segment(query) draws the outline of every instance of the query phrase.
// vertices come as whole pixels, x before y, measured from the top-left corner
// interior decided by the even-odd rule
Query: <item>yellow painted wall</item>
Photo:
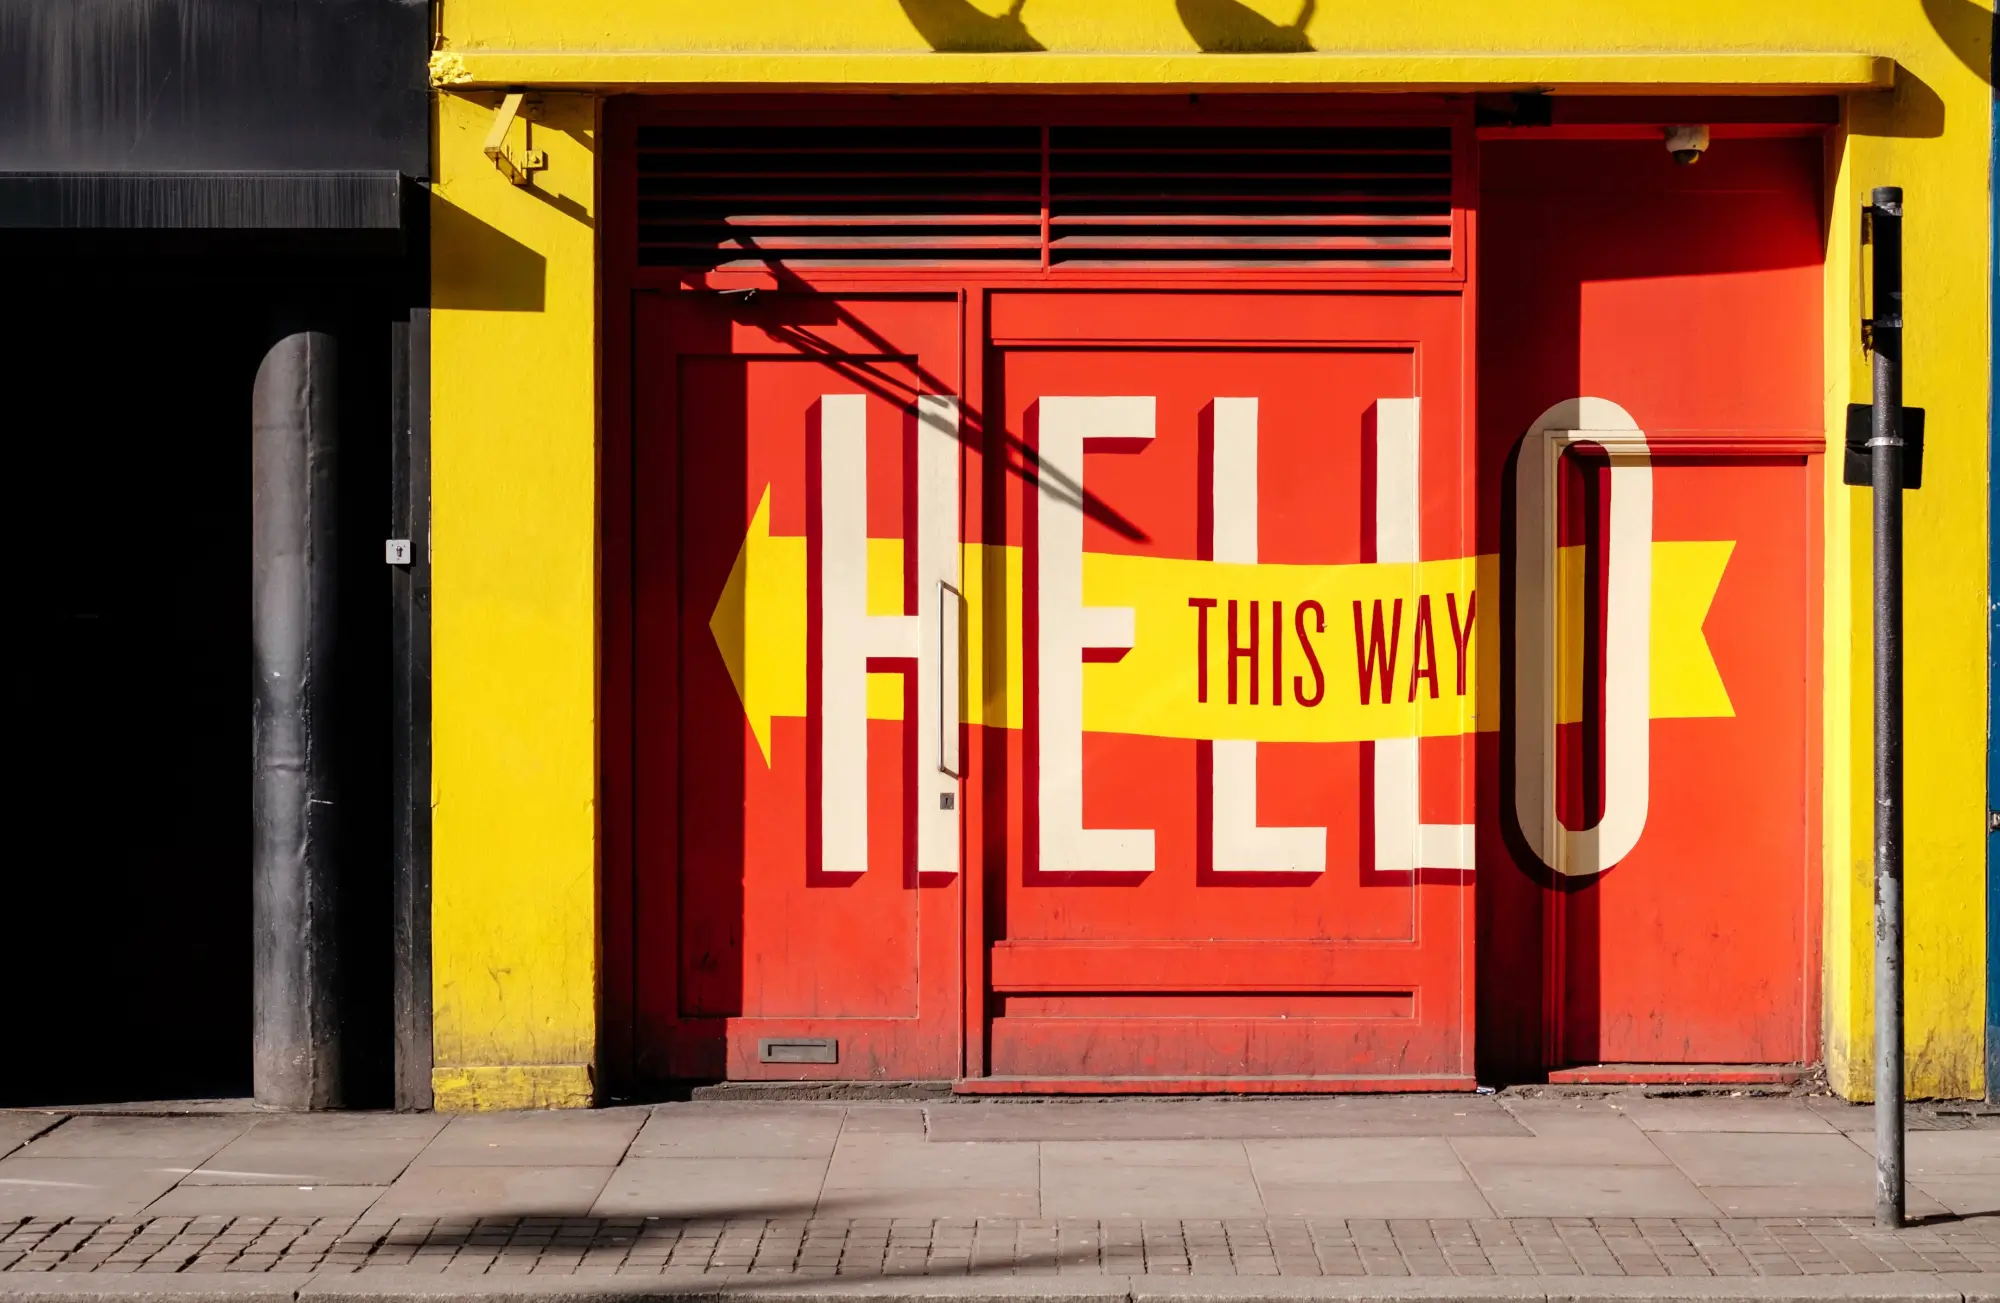
[[[434,1087],[440,1108],[540,1107],[590,1104],[597,1035],[596,440],[595,99],[548,96],[530,130],[549,162],[532,189],[509,185],[480,152],[497,97],[441,97],[437,113],[438,168],[433,197],[432,337],[434,764]],[[517,123],[511,143],[527,147]]]
[[[977,87],[1546,87],[1561,91],[1832,88],[1847,91],[1845,126],[1830,143],[1826,337],[1828,430],[1838,437],[1844,405],[1869,393],[1857,328],[1860,266],[1852,210],[1875,184],[1902,184],[1907,194],[1908,399],[1931,413],[1925,488],[1908,499],[1908,860],[1910,1089],[1921,1095],[1972,1095],[1983,1089],[1986,472],[1990,5],[1983,0],[1804,0],[1787,6],[1727,0],[1553,0],[1521,5],[1461,0],[1342,7],[1291,0],[1024,0],[771,0],[753,5],[667,0],[444,0],[433,78],[441,86],[434,375],[436,491],[437,969],[439,1096],[465,1105],[579,1101],[594,1042],[594,336],[589,92],[627,88],[903,85]],[[1867,494],[1838,485],[1838,458],[1827,459],[1825,888],[1827,1063],[1836,1089],[1865,1097],[1872,1072]],[[506,185],[477,151],[494,99],[473,88],[522,84],[581,92],[549,101],[550,168],[530,194]],[[531,267],[540,296],[494,288],[527,283]],[[525,1086],[501,1069],[531,1064]]]

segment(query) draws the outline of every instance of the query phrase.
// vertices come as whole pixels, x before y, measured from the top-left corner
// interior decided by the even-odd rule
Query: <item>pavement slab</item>
[[[214,1154],[185,1180],[189,1185],[385,1185],[390,1184],[443,1129],[449,1119],[433,1114],[309,1114],[261,1118]]]
[[[1493,1211],[1446,1140],[1441,1137],[1386,1137],[1244,1142],[1268,1214],[1314,1218],[1490,1218]]]
[[[1043,1211],[1054,1217],[1106,1216],[1147,1218],[1262,1217],[1263,1207],[1244,1143],[1232,1140],[1124,1141],[1071,1141],[1051,1141],[1040,1146]]]
[[[626,1157],[632,1160],[715,1158],[828,1160],[842,1131],[847,1111],[839,1106],[792,1106],[778,1111],[762,1105],[698,1102],[656,1106],[632,1142]],[[921,1112],[916,1119],[921,1132]]]
[[[1039,1156],[1036,1145],[1005,1143],[932,1143],[920,1135],[861,1133],[843,1135],[829,1164],[820,1197],[821,1212],[846,1217],[1033,1217],[1041,1211]]]
[[[1602,1165],[1498,1162],[1468,1162],[1473,1179],[1496,1213],[1506,1217],[1571,1218],[1604,1215],[1631,1217],[1713,1217],[1718,1209],[1684,1174],[1670,1166],[1639,1164]]]
[[[1810,1107],[1806,1101],[1788,1097],[1781,1098],[1688,1096],[1672,1098],[1632,1098],[1618,1100],[1619,1107],[1647,1132],[1811,1133],[1832,1134],[1836,1129],[1819,1110]]]
[[[1652,1139],[1667,1156],[1699,1185],[1825,1186],[1862,1185],[1873,1188],[1875,1164],[1871,1155],[1847,1136],[1831,1131],[1819,1134],[1773,1133],[1690,1132],[1655,1132]]]
[[[651,1113],[638,1108],[596,1110],[463,1114],[455,1116],[417,1156],[415,1166],[612,1166],[620,1162]]]
[[[0,1112],[0,1159],[14,1151],[38,1135],[60,1124],[67,1115],[24,1111]]]
[[[617,1168],[598,1197],[592,1212],[600,1217],[635,1216],[730,1220],[745,1218],[804,1217],[813,1215],[828,1165],[824,1158],[757,1157],[741,1158],[632,1158]]]
[[[1872,1166],[1866,1183],[1849,1182],[1822,1186],[1794,1184],[1748,1185],[1715,1184],[1702,1186],[1702,1192],[1725,1217],[1762,1217],[1788,1215],[1859,1218],[1872,1218],[1875,1205]],[[1906,1214],[1913,1219],[1947,1213],[1946,1205],[1912,1184],[1905,1189]]]
[[[18,1157],[40,1159],[153,1159],[196,1167],[246,1130],[256,1118],[248,1115],[179,1117],[75,1116],[36,1137],[17,1151]]]
[[[525,1215],[586,1217],[615,1169],[609,1165],[503,1166],[489,1163],[465,1166],[413,1165],[371,1209],[376,1216],[514,1216]]]
[[[358,1216],[366,1212],[388,1190],[386,1185],[327,1184],[304,1186],[259,1185],[254,1201],[262,1214],[273,1216]],[[240,1187],[224,1185],[200,1185],[183,1183],[165,1193],[145,1208],[148,1214],[202,1216],[235,1214],[246,1203]]]
[[[1276,1101],[1182,1100],[1039,1102],[983,1101],[932,1105],[927,1108],[930,1137],[940,1141],[990,1140],[1003,1141],[1223,1140],[1448,1135],[1530,1135],[1491,1097],[1452,1095],[1399,1097],[1359,1096]]]
[[[46,1216],[111,1215],[137,1212],[175,1186],[191,1169],[148,1158],[56,1158],[30,1157],[23,1151],[0,1161],[0,1228],[8,1217]]]

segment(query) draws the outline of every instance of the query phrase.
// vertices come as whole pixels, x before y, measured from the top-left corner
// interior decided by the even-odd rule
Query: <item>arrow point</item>
[[[745,711],[767,769],[771,763],[770,735],[771,725],[770,715],[761,713],[751,704],[747,672],[748,623],[747,616],[751,542],[769,537],[770,488],[767,483],[709,622],[711,633]]]

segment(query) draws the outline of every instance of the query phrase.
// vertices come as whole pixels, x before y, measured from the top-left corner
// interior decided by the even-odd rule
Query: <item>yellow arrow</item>
[[[1498,688],[1498,558],[1485,556],[1408,565],[1250,566],[1176,559],[1085,554],[1085,594],[1090,604],[1135,607],[1137,644],[1122,660],[1085,665],[1085,728],[1097,731],[1171,737],[1330,741],[1489,731],[1498,727],[1498,712],[1479,705]],[[767,767],[774,717],[804,717],[807,702],[806,539],[769,533],[770,491],[766,486],[709,623]],[[1654,543],[1652,717],[1727,717],[1735,713],[1701,628],[1734,547],[1728,540]],[[1022,727],[1022,553],[1018,547],[966,544],[962,564],[968,615],[961,718],[995,727]],[[1352,608],[1358,600],[1371,617],[1378,597],[1392,619],[1395,598],[1404,597],[1393,698],[1360,703]],[[1564,548],[1558,566],[1564,588],[1560,709],[1565,722],[1579,718],[1583,548]],[[1227,603],[1235,598],[1245,619],[1252,599],[1261,604],[1260,704],[1227,702]],[[903,546],[897,539],[869,539],[868,609],[871,614],[903,614]],[[1322,699],[1310,708],[1297,700],[1295,677],[1311,671],[1298,642],[1298,603],[1319,601],[1326,625],[1311,636],[1325,681]],[[1438,696],[1431,698],[1429,678],[1411,702],[1418,594],[1429,594]],[[869,718],[896,720],[903,716],[904,676],[870,674]],[[1285,602],[1284,703],[1269,701],[1272,599]],[[1204,701],[1197,678],[1197,615],[1188,598],[1211,597],[1221,604],[1209,611],[1209,691]],[[1481,596],[1462,654],[1449,621],[1464,618]],[[1456,692],[1460,656],[1466,661],[1466,694]]]
[[[770,489],[767,484],[708,624],[740,699],[767,767],[771,761],[771,719],[778,715],[802,717],[806,711],[806,539],[769,534]]]

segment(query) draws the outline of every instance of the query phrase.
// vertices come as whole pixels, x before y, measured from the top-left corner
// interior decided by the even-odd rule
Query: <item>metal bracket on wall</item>
[[[524,112],[524,92],[513,91],[505,94],[483,146],[484,153],[513,185],[522,186],[531,184],[532,172],[547,169],[546,152],[532,148],[532,121],[535,115],[532,105]],[[523,147],[518,154],[507,144],[507,137],[517,115],[523,119]]]

